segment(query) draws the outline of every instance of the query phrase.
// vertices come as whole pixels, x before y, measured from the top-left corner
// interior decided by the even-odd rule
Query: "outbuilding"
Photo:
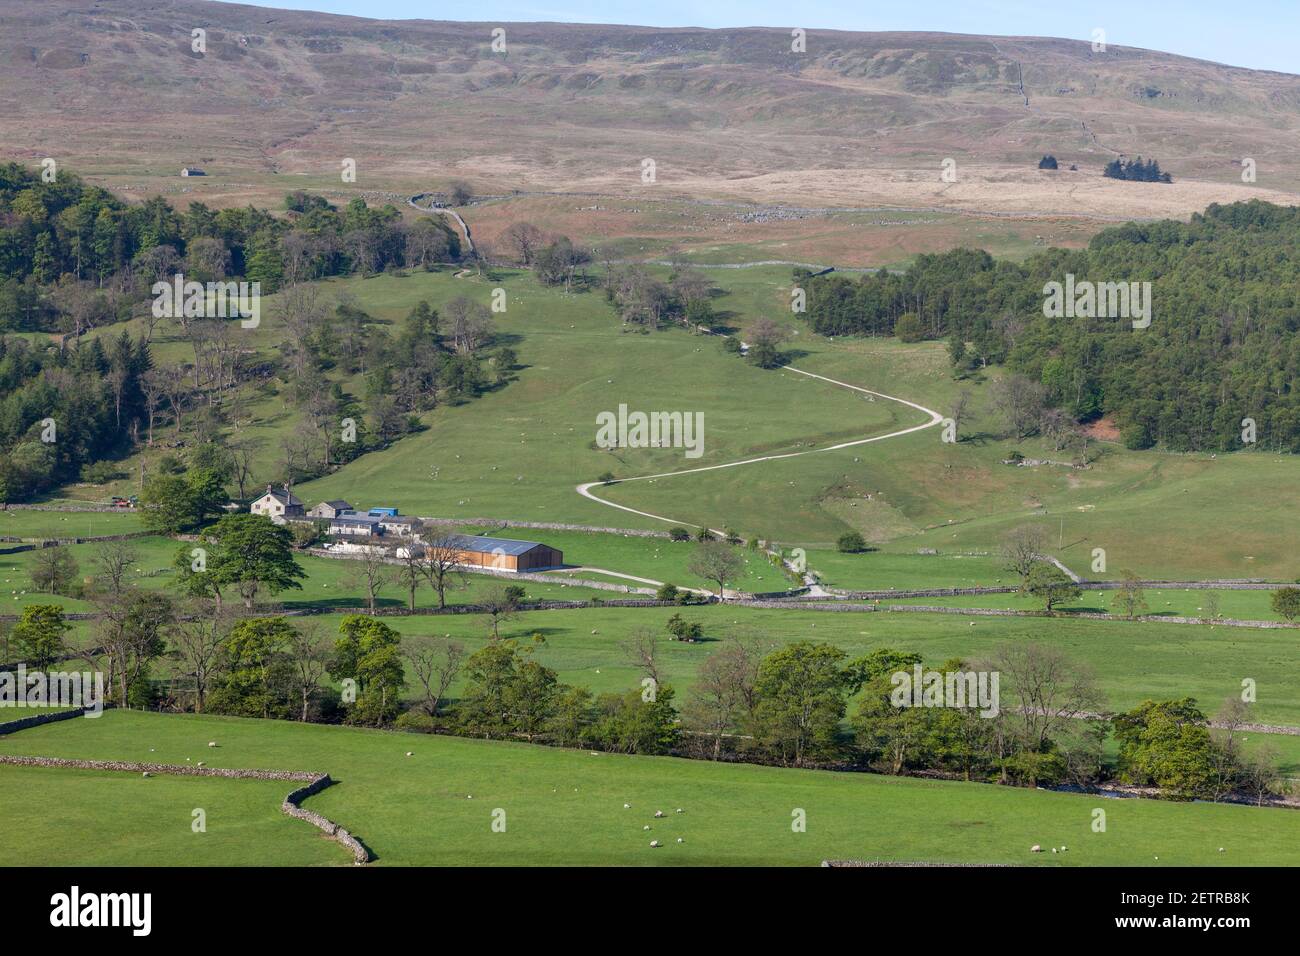
[[[365,536],[377,536],[383,534],[383,529],[380,524],[380,518],[369,515],[361,515],[349,513],[336,516],[330,519],[329,528],[329,534],[334,535]]]
[[[562,552],[541,543],[485,536],[459,535],[451,539],[460,552],[456,561],[466,566],[518,572],[541,570],[560,567],[564,564]]]

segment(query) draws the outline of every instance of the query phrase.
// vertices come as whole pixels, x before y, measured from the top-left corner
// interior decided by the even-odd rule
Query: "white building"
[[[302,517],[304,513],[304,506],[302,501],[296,498],[288,488],[274,489],[268,484],[266,493],[250,504],[250,513],[268,516],[277,523],[282,523],[286,518],[295,517]]]

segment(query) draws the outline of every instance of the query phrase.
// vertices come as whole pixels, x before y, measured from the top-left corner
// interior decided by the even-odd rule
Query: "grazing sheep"
[[[623,804],[624,809],[630,809],[631,805],[627,803]]]
[[[652,840],[650,844],[651,848],[657,848],[661,846],[660,842],[656,840]]]
[[[665,816],[662,810],[657,810],[654,814],[654,818],[661,818]]]
[[[411,757],[413,756],[413,752],[408,750],[405,754],[406,757]]]
[[[648,831],[652,828],[648,825],[646,825],[642,827],[644,831]]]
[[[684,813],[684,812],[683,808],[678,807],[680,808],[676,808],[676,813]]]
[[[677,843],[684,843],[684,839],[680,837],[677,838]]]
[[[146,771],[146,772],[141,773],[144,778],[149,778],[153,775],[151,773]]]
[[[217,742],[213,741],[209,741],[207,745],[210,748],[214,748],[218,746]]]
[[[1031,853],[1038,853],[1042,852],[1041,845],[1036,844],[1031,847]]]

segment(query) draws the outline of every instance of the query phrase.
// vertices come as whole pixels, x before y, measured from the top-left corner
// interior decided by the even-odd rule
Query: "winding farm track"
[[[698,529],[699,525],[666,516],[643,511],[598,497],[591,490],[594,486],[660,479],[718,470],[839,450],[899,437],[929,428],[943,421],[943,416],[938,412],[914,402],[786,365],[783,369],[857,392],[899,403],[931,416],[922,424],[881,435],[844,442],[822,448],[757,457],[721,464],[621,479],[610,482],[589,482],[576,486],[577,493],[600,504],[644,517]],[[707,529],[715,532],[719,529]]]

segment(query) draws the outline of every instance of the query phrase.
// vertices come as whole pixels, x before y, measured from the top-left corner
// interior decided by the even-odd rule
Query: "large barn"
[[[462,549],[457,562],[474,567],[513,571],[533,571],[563,566],[562,552],[541,543],[483,536],[460,535],[454,539],[456,546]]]

